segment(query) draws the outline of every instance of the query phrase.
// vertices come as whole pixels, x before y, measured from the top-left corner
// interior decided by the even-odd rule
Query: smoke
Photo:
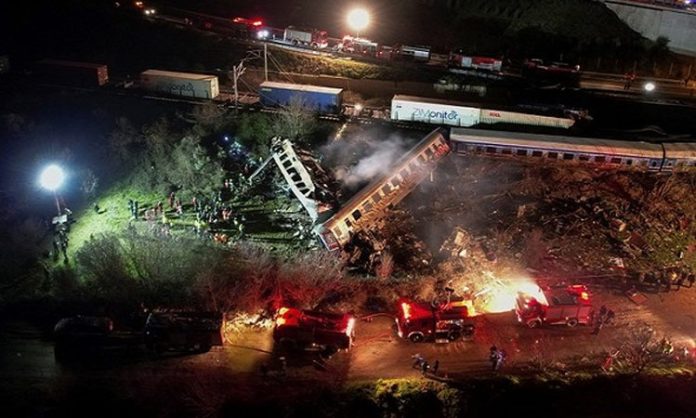
[[[353,138],[349,138],[329,144],[322,149],[322,153],[327,161],[332,162],[331,166],[335,167],[334,174],[337,180],[347,189],[355,189],[363,184],[367,183],[384,174],[388,173],[393,163],[406,153],[410,147],[401,136],[394,134],[385,137],[381,135],[360,135]]]

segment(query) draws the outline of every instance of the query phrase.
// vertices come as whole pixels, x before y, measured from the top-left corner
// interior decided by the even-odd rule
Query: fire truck
[[[572,328],[579,324],[588,325],[592,323],[593,315],[593,308],[589,292],[585,285],[568,285],[570,286],[539,288],[537,295],[531,295],[527,293],[519,292],[516,301],[516,314],[519,322],[531,328],[537,328],[543,325],[549,325],[564,324]]]
[[[340,349],[348,349],[353,345],[354,337],[355,317],[349,314],[341,314],[321,312],[309,310],[302,310],[294,308],[282,307],[277,311],[273,333],[274,341],[286,349],[305,350],[319,350],[336,351]]]
[[[309,28],[301,28],[293,26],[288,26],[284,32],[284,40],[289,43],[300,46],[306,46],[315,49],[322,49],[328,47],[328,34],[326,31]]]
[[[503,62],[501,59],[492,57],[478,56],[472,56],[465,54],[461,49],[456,51],[451,51],[448,58],[448,64],[450,68],[459,69],[465,69],[479,71],[499,72],[502,70]]]
[[[475,327],[470,321],[471,303],[465,300],[452,300],[440,306],[436,306],[432,304],[404,299],[399,299],[397,306],[397,314],[395,319],[398,336],[414,342],[430,341],[441,342],[452,342],[462,338],[469,338],[473,337]]]

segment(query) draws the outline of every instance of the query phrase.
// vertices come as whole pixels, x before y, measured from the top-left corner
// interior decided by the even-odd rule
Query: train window
[[[486,147],[486,153],[497,153],[497,149],[494,147]]]
[[[599,163],[605,163],[606,161],[606,157],[604,156],[595,156],[594,158],[594,162]]]
[[[557,159],[558,157],[558,153],[556,152],[548,152],[547,155],[548,158],[553,159]]]
[[[512,154],[512,150],[508,148],[503,148],[501,151],[502,154],[505,155],[510,155]]]
[[[391,190],[391,186],[388,184],[384,186],[383,186],[382,190],[382,194],[387,195],[388,195]]]
[[[480,153],[482,153],[484,151],[484,147],[482,146],[476,146],[476,151]]]
[[[630,166],[631,165],[633,164],[633,160],[631,159],[627,159],[625,162],[625,164]]]
[[[391,183],[392,188],[395,188],[399,186],[400,182],[401,181],[397,178],[399,177],[395,177],[391,180],[390,184]]]
[[[533,157],[542,157],[543,155],[542,151],[533,151],[532,154]]]
[[[652,162],[651,160],[650,166],[652,167],[656,167],[658,166],[658,162],[653,160]]]
[[[360,210],[355,209],[352,213],[353,218],[357,221],[358,220],[362,217]]]
[[[375,204],[379,202],[382,198],[381,194],[378,192],[379,193],[375,193],[372,197],[372,200]]]
[[[373,207],[371,203],[370,202],[366,202],[363,206],[363,211],[367,212],[371,211],[372,207]]]
[[[430,157],[434,154],[434,150],[430,147],[426,149],[426,154],[429,158]]]
[[[586,155],[581,155],[578,157],[580,161],[589,161],[590,159],[590,157]]]
[[[611,158],[610,162],[613,164],[621,164],[621,158],[616,157],[612,157],[614,158]]]
[[[349,229],[352,227],[352,224],[349,219],[345,219],[345,221],[344,221],[346,225]]]
[[[425,155],[421,154],[418,156],[418,160],[419,160],[424,163],[426,162],[426,158]]]
[[[527,150],[525,149],[518,149],[516,152],[517,155],[520,156],[527,156]]]
[[[575,156],[574,154],[570,153],[564,153],[563,156],[563,160],[573,160]]]

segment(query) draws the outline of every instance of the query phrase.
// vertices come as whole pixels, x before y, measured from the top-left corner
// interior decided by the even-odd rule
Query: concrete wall
[[[687,11],[617,0],[603,0],[607,7],[616,13],[618,17],[636,31],[648,39],[655,40],[660,36],[668,37],[670,41],[668,46],[675,52],[696,56],[696,13]]]

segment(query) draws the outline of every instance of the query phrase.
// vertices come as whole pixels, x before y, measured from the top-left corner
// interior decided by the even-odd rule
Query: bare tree
[[[299,96],[293,96],[288,105],[283,108],[276,116],[273,121],[273,131],[276,135],[293,140],[306,140],[306,137],[315,129],[316,123],[315,114],[308,104]]]

